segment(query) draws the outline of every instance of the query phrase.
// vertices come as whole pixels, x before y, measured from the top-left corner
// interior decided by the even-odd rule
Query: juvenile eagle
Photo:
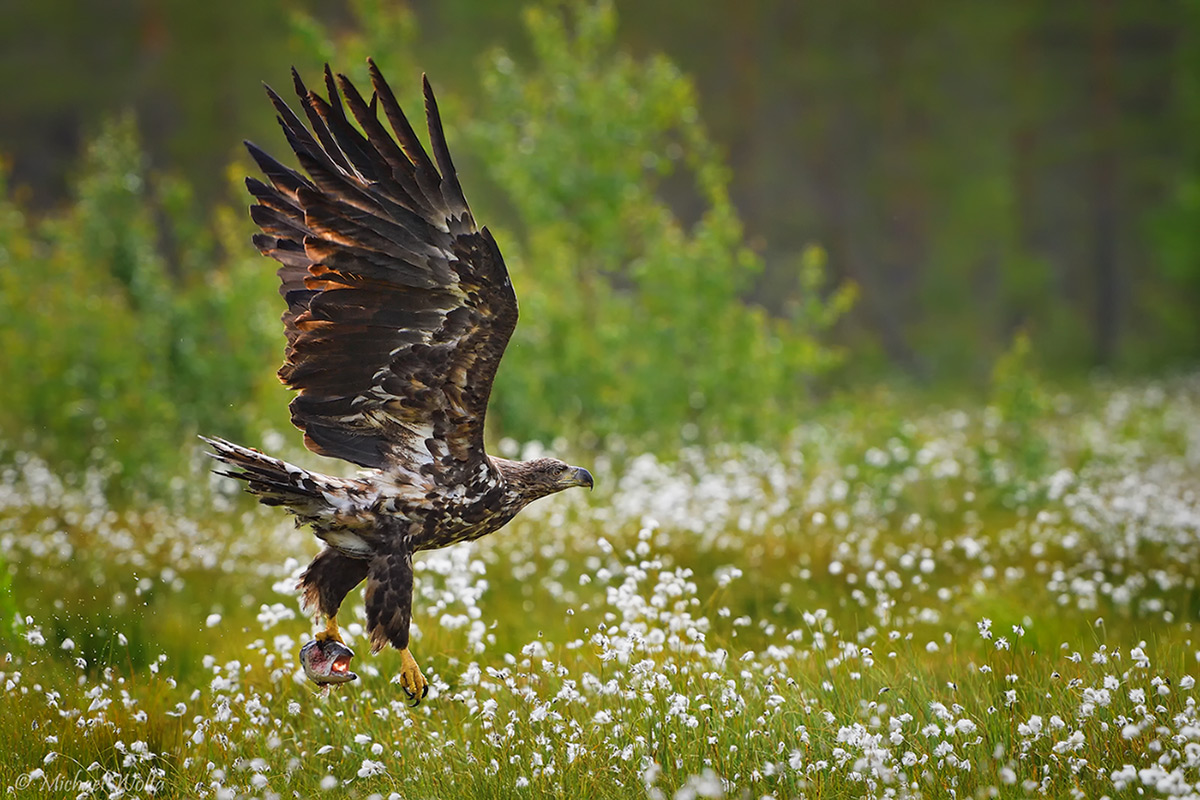
[[[206,439],[219,459],[265,504],[284,506],[326,544],[300,578],[304,607],[327,621],[317,640],[341,643],[336,616],[344,597],[366,578],[366,609],[372,653],[389,643],[400,651],[400,684],[418,702],[429,686],[408,649],[413,583],[412,553],[475,539],[501,528],[529,502],[570,487],[594,485],[589,471],[547,457],[521,463],[487,455],[484,446],[484,416],[497,367],[518,320],[517,302],[503,259],[489,229],[477,227],[459,185],[428,79],[423,85],[432,161],[374,63],[368,61],[373,94],[367,102],[347,78],[324,69],[328,100],[307,89],[293,70],[294,83],[308,126],[268,87],[282,129],[307,176],[283,165],[248,141],[246,146],[268,180],[247,179],[258,250],[278,261],[287,349],[278,377],[296,392],[289,411],[309,450],[367,468],[354,479],[317,474],[221,439]],[[387,132],[377,113],[381,106],[393,133]]]

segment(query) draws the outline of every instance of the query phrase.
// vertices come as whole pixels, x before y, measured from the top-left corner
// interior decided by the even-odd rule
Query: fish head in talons
[[[318,686],[326,687],[338,685],[356,680],[358,676],[349,669],[354,654],[352,650],[345,645],[333,639],[319,640],[314,639],[305,644],[300,651],[300,661],[307,677]]]

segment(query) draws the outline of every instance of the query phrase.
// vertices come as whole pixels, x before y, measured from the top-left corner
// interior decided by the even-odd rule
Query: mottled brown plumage
[[[326,635],[340,641],[334,616],[346,594],[365,578],[368,633],[374,652],[389,643],[402,651],[402,683],[409,692],[423,692],[425,683],[407,651],[413,578],[412,553],[484,536],[504,525],[530,501],[569,487],[593,484],[588,472],[553,459],[518,462],[489,457],[484,448],[484,422],[493,379],[518,317],[516,298],[499,250],[487,228],[477,228],[459,184],[429,82],[423,84],[432,159],[426,152],[375,64],[368,62],[373,93],[367,102],[347,78],[325,69],[326,98],[308,90],[294,72],[294,84],[308,125],[273,91],[267,90],[288,141],[306,175],[285,166],[252,144],[246,146],[268,180],[246,179],[255,201],[250,215],[261,229],[253,243],[278,262],[287,346],[279,378],[297,392],[289,408],[309,450],[368,468],[357,479],[341,479],[307,471],[248,448],[211,438],[213,453],[267,505],[283,505],[327,544],[301,577],[304,605],[329,619]],[[378,118],[380,107],[393,133]]]

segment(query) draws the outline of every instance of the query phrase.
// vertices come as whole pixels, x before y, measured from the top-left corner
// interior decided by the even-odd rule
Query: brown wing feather
[[[433,157],[428,156],[380,72],[371,62],[372,100],[368,104],[346,77],[325,72],[328,100],[307,89],[296,74],[294,81],[309,127],[268,87],[285,135],[307,176],[285,166],[251,144],[247,146],[269,182],[247,179],[256,201],[250,213],[263,232],[253,238],[258,249],[280,262],[281,292],[288,306],[283,315],[288,347],[280,378],[298,392],[291,404],[293,422],[305,432],[305,444],[315,452],[386,470],[437,475],[442,485],[457,485],[493,474],[483,448],[484,417],[495,373],[517,321],[517,303],[500,251],[487,229],[477,228],[458,182],[431,87],[424,81],[425,105]],[[389,133],[376,114],[380,105],[395,135]]]

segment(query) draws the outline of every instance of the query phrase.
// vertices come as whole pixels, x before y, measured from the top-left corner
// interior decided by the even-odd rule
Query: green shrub
[[[1049,459],[1049,445],[1038,426],[1050,409],[1050,401],[1034,366],[1032,340],[1026,331],[1020,331],[1015,336],[1011,346],[995,363],[992,371],[989,404],[989,435],[983,450],[984,462],[988,464],[994,477],[1001,474],[1022,480],[1036,480],[1044,477]],[[995,466],[1000,462],[1011,466],[998,471]]]
[[[821,343],[820,336],[851,305],[852,292],[843,287],[827,302],[818,295],[825,281],[823,255],[813,248],[799,266],[799,297],[787,318],[775,318],[743,300],[764,265],[744,244],[741,224],[728,195],[728,171],[701,123],[692,82],[663,56],[637,60],[615,46],[616,17],[610,2],[569,4],[564,18],[557,6],[534,6],[525,14],[534,54],[532,63],[520,66],[506,52],[493,53],[484,71],[485,100],[470,127],[470,143],[515,211],[514,233],[500,238],[523,306],[522,321],[499,378],[494,414],[502,432],[520,437],[553,435],[567,422],[599,434],[623,432],[671,439],[707,434],[754,439],[790,428],[803,410],[811,380],[839,362],[840,354]],[[670,175],[690,177],[702,212],[693,224],[684,223],[659,195],[660,184]]]
[[[269,331],[274,280],[270,271],[244,257],[226,258],[214,243],[217,238],[235,236],[241,254],[247,226],[196,224],[199,215],[184,185],[167,179],[148,181],[133,120],[127,117],[108,122],[88,147],[70,208],[35,224],[9,200],[0,200],[0,344],[9,379],[0,384],[0,436],[12,445],[34,450],[78,472],[89,466],[128,474],[127,488],[160,491],[188,459],[181,446],[196,430],[218,426],[230,434],[261,429],[265,423],[252,402],[279,336]]]

